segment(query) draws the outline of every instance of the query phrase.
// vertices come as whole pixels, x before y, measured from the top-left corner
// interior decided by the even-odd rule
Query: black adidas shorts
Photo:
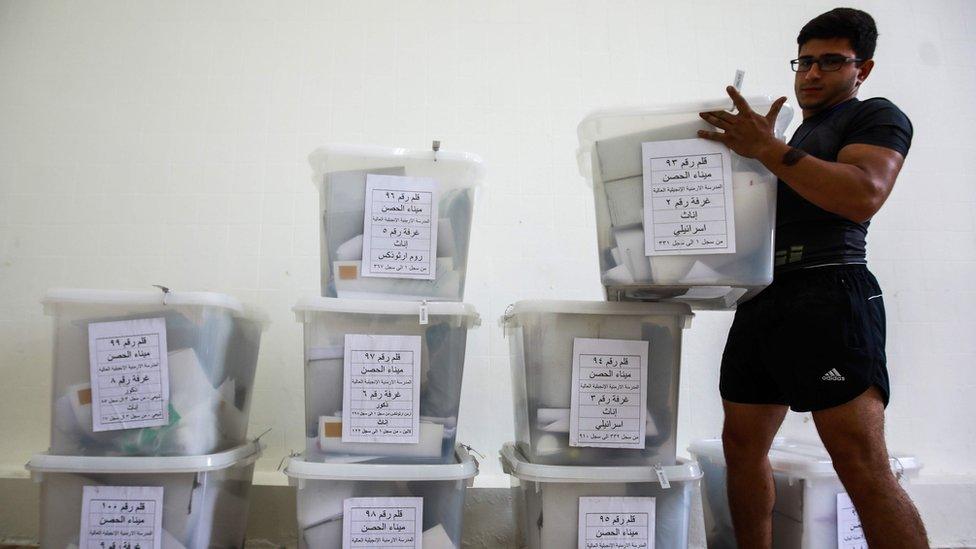
[[[738,307],[728,338],[721,365],[720,390],[723,399],[736,403],[789,405],[796,412],[821,410],[849,402],[873,385],[879,387],[886,406],[890,392],[885,353],[885,312],[880,287],[865,265],[842,265],[805,269],[776,276],[774,282],[756,297]]]

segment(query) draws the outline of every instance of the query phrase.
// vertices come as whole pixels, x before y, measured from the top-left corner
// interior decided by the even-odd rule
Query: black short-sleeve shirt
[[[869,221],[858,223],[822,209],[800,196],[780,179],[777,196],[775,273],[782,273],[801,268],[832,264],[866,263],[865,245]],[[851,144],[867,144],[889,148],[906,156],[910,147],[913,131],[911,120],[896,106],[885,98],[874,98],[863,101],[854,98],[804,120],[788,144],[820,159],[834,163],[841,148]]]

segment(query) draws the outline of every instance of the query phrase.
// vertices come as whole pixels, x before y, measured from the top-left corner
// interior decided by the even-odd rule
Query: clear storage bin
[[[533,463],[556,465],[673,465],[676,457],[676,434],[682,330],[689,327],[693,315],[689,306],[683,303],[629,303],[539,300],[519,302],[510,307],[502,321],[510,345],[516,438],[517,447]],[[570,446],[570,426],[573,383],[573,354],[575,338],[588,338],[643,341],[648,343],[648,362],[642,373],[647,397],[644,449],[634,449]]]
[[[52,393],[51,453],[62,455],[120,456],[165,456],[210,454],[245,443],[252,390],[264,318],[254,310],[244,308],[235,298],[218,293],[57,289],[49,291],[43,301],[45,313],[54,318],[54,339]],[[89,326],[96,323],[152,319],[164,319],[168,365],[169,422],[163,426],[94,431]],[[107,402],[101,408],[103,413],[118,406]]]
[[[320,234],[321,286],[323,296],[358,299],[436,300],[463,301],[476,186],[480,185],[484,172],[481,159],[474,154],[448,151],[416,150],[375,146],[329,145],[316,150],[309,156],[314,182],[319,190],[321,227]],[[363,276],[362,260],[367,174],[432,178],[436,183],[439,195],[438,208],[435,279],[395,278]]]
[[[682,461],[676,465],[659,467],[587,467],[542,465],[530,463],[513,443],[506,443],[501,452],[502,467],[512,478],[519,546],[531,549],[577,549],[578,545],[579,519],[579,502],[581,497],[654,497],[654,547],[658,549],[684,549],[688,547],[691,506],[693,495],[699,488],[701,472],[695,462]]]
[[[710,102],[639,109],[594,112],[582,120],[578,128],[579,147],[577,157],[580,171],[592,186],[595,200],[598,248],[602,283],[610,300],[656,300],[676,298],[702,309],[727,309],[753,295],[772,282],[777,180],[760,162],[731,153],[732,198],[735,223],[735,253],[706,253],[687,255],[645,255],[645,244],[642,142],[697,138],[699,129],[716,130],[699,117],[699,112],[731,109],[731,100],[725,99]],[[792,118],[792,107],[784,105],[776,121],[775,134],[781,140]],[[756,112],[766,114],[773,101],[768,97],[748,97],[747,101]]]
[[[846,492],[833,467],[831,459],[825,448],[821,444],[776,437],[768,455],[774,475],[776,498],[773,513],[773,546],[784,549],[816,549],[837,547],[837,494]],[[727,496],[726,464],[720,438],[694,441],[689,449],[703,470],[703,505],[708,548],[734,549],[736,545]],[[921,466],[913,456],[899,455],[890,458],[891,467],[903,485],[918,475]]]
[[[53,549],[69,548],[77,549],[81,527],[84,487],[163,487],[162,549],[221,548],[238,548],[244,545],[250,491],[254,463],[262,451],[258,442],[252,442],[221,453],[199,456],[157,457],[99,457],[40,454],[33,456],[27,466],[34,481],[40,484],[40,546]]]
[[[344,505],[348,498],[422,498],[422,544],[425,549],[455,549],[461,547],[462,520],[465,491],[478,473],[477,463],[464,448],[459,446],[452,451],[452,462],[445,464],[409,465],[318,463],[292,457],[284,470],[291,484],[297,487],[298,536],[300,548],[330,549],[343,547]]]
[[[336,459],[394,463],[450,463],[453,458],[468,329],[480,325],[480,318],[472,305],[452,302],[363,301],[332,298],[310,298],[299,301],[294,308],[296,319],[304,325],[306,415],[306,458],[312,461]],[[391,336],[414,336],[420,338],[419,429],[416,443],[344,442],[342,434],[344,391],[345,342],[348,335]]]

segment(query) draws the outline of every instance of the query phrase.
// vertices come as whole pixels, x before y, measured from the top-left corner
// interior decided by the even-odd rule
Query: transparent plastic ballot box
[[[465,152],[422,150],[377,146],[332,144],[315,150],[309,156],[314,182],[320,194],[320,233],[321,291],[323,296],[355,299],[463,301],[476,190],[484,178],[484,168],[480,156]],[[423,195],[419,209],[392,209],[383,201],[396,199],[404,182],[409,185],[419,180],[432,184],[433,194]],[[365,221],[370,221],[371,233],[366,240],[373,264],[363,264]],[[367,180],[374,181],[373,193],[367,198]],[[383,189],[393,189],[393,198],[386,198]],[[366,217],[367,205],[372,215]]]
[[[569,301],[539,300],[516,302],[500,320],[509,343],[517,446],[531,463],[555,465],[674,465],[676,457],[676,435],[682,331],[689,327],[693,314],[689,306],[683,303]],[[608,361],[622,362],[614,353],[629,357],[625,368]],[[644,418],[642,439],[640,418]]]
[[[700,112],[733,109],[729,98],[712,101],[643,108],[597,111],[584,118],[578,127],[579,148],[576,154],[580,171],[593,189],[602,284],[610,300],[661,300],[673,298],[688,302],[698,309],[728,309],[749,298],[772,282],[777,178],[756,160],[744,158],[730,151],[730,176],[725,173],[720,156],[710,155],[702,168],[701,157],[692,157],[692,167],[683,156],[672,166],[663,155],[651,165],[646,184],[641,144],[662,141],[697,139],[697,130],[718,131],[699,117]],[[784,105],[775,123],[775,135],[781,139],[794,114],[790,105]],[[774,99],[760,96],[746,98],[755,111],[766,115]],[[726,196],[732,198],[731,219],[726,213]],[[653,231],[646,230],[645,221],[649,217],[654,220]],[[651,206],[652,215],[645,216],[645,198]],[[688,150],[687,146],[674,150],[675,155]],[[653,195],[645,197],[645,188],[652,189]]]
[[[261,444],[255,441],[220,453],[196,456],[152,457],[112,457],[64,456],[45,453],[34,455],[26,466],[35,482],[40,484],[40,547],[78,549],[86,510],[90,544],[94,543],[112,527],[135,524],[128,518],[137,517],[143,541],[150,534],[159,538],[163,549],[187,549],[205,547],[243,547],[254,464],[261,453]],[[154,521],[161,515],[161,528],[153,531]],[[151,496],[157,496],[161,489],[161,508]],[[147,494],[139,488],[150,488],[157,493]],[[119,503],[129,502],[129,507],[122,507]]]
[[[472,305],[454,302],[371,301],[316,297],[299,300],[293,310],[304,328],[306,418],[306,459],[313,461],[336,459],[380,463],[450,463],[453,459],[468,330],[480,325],[480,318]]]
[[[821,443],[776,437],[769,453],[769,458],[774,475],[776,499],[773,511],[773,547],[788,549],[817,549],[838,547],[838,494],[844,494],[845,490],[834,470],[830,456]],[[704,474],[702,495],[707,542],[710,548],[734,549],[736,545],[727,496],[727,470],[721,439],[705,439],[693,442],[689,449],[694,459],[698,460]],[[921,465],[914,457],[897,453],[890,458],[890,467],[904,486],[918,475]],[[859,528],[851,528],[852,522],[847,519],[846,502],[842,506],[843,525],[857,537]]]
[[[463,507],[466,488],[471,486],[478,471],[478,464],[461,445],[453,449],[451,462],[442,464],[399,464],[319,463],[296,457],[290,458],[284,471],[297,491],[298,547],[303,548],[343,548],[344,530],[347,536],[368,531],[379,537],[388,532],[401,532],[396,541],[388,539],[384,546],[414,547],[415,538],[421,537],[423,549],[456,549],[461,547]],[[365,522],[374,527],[363,528]]]
[[[43,299],[44,311],[54,319],[51,433],[50,452],[61,455],[120,456],[167,456],[212,454],[245,443],[261,334],[267,323],[265,315],[227,295],[207,292],[51,289]]]
[[[683,460],[669,466],[556,466],[530,463],[514,443],[506,443],[499,454],[503,470],[511,476],[519,548],[538,549],[575,549],[584,545],[579,543],[580,533],[609,542],[619,538],[622,528],[637,529],[626,534],[637,540],[642,534],[656,549],[683,549],[688,547],[691,507],[694,495],[698,490],[702,474],[696,462]],[[604,500],[591,503],[592,507],[582,507],[591,497]],[[584,528],[580,526],[581,515],[586,520]],[[654,499],[648,509],[648,498]]]

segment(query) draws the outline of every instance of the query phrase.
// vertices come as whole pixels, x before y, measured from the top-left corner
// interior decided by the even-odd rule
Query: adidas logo
[[[822,380],[827,381],[845,381],[846,378],[840,374],[841,373],[834,368],[829,371],[822,376]]]

